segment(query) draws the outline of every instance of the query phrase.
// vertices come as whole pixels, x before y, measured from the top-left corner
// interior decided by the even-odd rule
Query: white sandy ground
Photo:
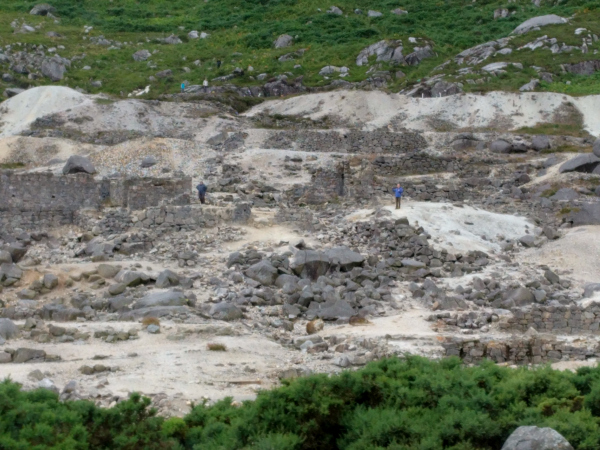
[[[582,114],[585,129],[595,136],[600,136],[600,95],[583,97],[571,97],[563,94],[551,93],[522,93],[492,92],[485,95],[464,94],[438,98],[413,98],[398,94],[390,94],[378,91],[335,91],[331,92],[299,96],[282,100],[270,100],[254,107],[244,114],[249,117],[264,113],[306,117],[316,120],[327,116],[337,118],[352,125],[362,125],[366,129],[374,129],[392,125],[397,128],[426,131],[431,130],[431,119],[437,119],[452,124],[457,128],[486,129],[501,129],[506,131],[550,121],[555,112],[569,103],[573,104]]]
[[[472,250],[478,250],[486,252],[500,250],[498,242],[504,239],[517,239],[533,231],[534,225],[527,219],[523,217],[495,213],[469,206],[458,207],[448,203],[419,202],[403,199],[402,209],[398,210],[391,206],[384,207],[392,212],[393,217],[407,217],[411,225],[419,224],[429,233],[436,244],[450,251],[466,252]],[[375,210],[359,210],[346,217],[347,220],[354,221],[366,220]]]
[[[87,104],[92,104],[94,97],[82,94],[70,88],[58,86],[45,86],[27,90],[22,93],[3,102],[0,106],[0,137],[17,135],[22,131],[28,128],[29,125],[38,118],[51,114],[62,112]]]
[[[600,284],[600,226],[583,226],[568,230],[565,235],[556,241],[552,241],[540,248],[534,248],[523,251],[520,256],[521,260],[538,264],[545,264],[553,268],[572,271],[570,275],[573,279],[582,283],[594,282]]]

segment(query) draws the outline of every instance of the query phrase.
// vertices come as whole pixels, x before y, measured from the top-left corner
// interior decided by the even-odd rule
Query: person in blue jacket
[[[201,181],[199,185],[196,186],[197,191],[198,189],[199,199],[201,203],[201,204],[205,204],[205,197],[207,190],[207,186]]]
[[[400,184],[397,184],[397,187],[392,189],[395,195],[396,203],[396,209],[400,209],[401,207],[401,200],[403,192],[403,189]]]

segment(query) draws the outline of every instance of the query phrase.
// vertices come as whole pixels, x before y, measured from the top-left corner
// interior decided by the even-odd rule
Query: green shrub
[[[403,360],[392,358],[379,361],[357,371],[330,376],[320,374],[285,382],[281,388],[259,392],[257,399],[237,406],[228,398],[209,406],[205,403],[194,407],[184,418],[161,419],[150,406],[150,400],[136,394],[112,408],[102,409],[87,401],[59,402],[56,394],[46,390],[23,392],[17,384],[7,381],[0,384],[0,448],[15,449],[191,449],[214,450],[244,449],[263,450],[288,449],[292,450],[343,449],[355,450],[388,449],[407,450],[412,449],[499,450],[506,439],[519,425],[550,426],[565,436],[576,449],[591,450],[600,448],[600,367],[584,367],[575,372],[553,370],[549,367],[512,369],[485,362],[475,367],[465,367],[457,357],[434,362],[416,356]]]

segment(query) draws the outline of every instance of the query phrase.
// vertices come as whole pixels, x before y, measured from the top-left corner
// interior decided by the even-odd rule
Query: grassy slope
[[[57,8],[60,21],[28,15],[35,2],[20,0],[3,0],[0,4],[0,46],[17,42],[66,47],[58,53],[67,57],[85,53],[85,58],[73,64],[62,84],[81,87],[89,91],[99,91],[89,86],[91,80],[103,80],[103,92],[128,92],[149,84],[148,77],[161,70],[173,69],[173,79],[152,82],[152,93],[175,92],[182,81],[199,85],[206,76],[210,79],[230,73],[236,67],[254,66],[254,75],[265,72],[272,76],[288,72],[296,76],[303,75],[305,84],[317,86],[330,83],[317,73],[325,64],[350,67],[349,82],[366,79],[367,67],[357,67],[354,62],[359,50],[383,38],[403,39],[407,54],[413,45],[407,42],[409,36],[425,38],[432,41],[439,56],[416,67],[402,67],[408,78],[394,82],[393,89],[399,89],[427,75],[434,67],[463,50],[477,44],[506,36],[519,24],[530,17],[552,13],[575,17],[572,25],[551,27],[517,38],[526,42],[539,35],[547,34],[567,43],[580,44],[581,38],[573,35],[574,26],[584,26],[600,35],[600,2],[589,0],[543,1],[540,9],[527,0],[511,3],[495,0],[405,0],[401,2],[397,0],[343,0],[335,2],[320,0],[210,0],[200,1],[178,0],[93,0],[55,0],[50,3]],[[549,51],[535,51],[532,56],[516,52],[505,60],[526,61],[524,72],[505,75],[475,89],[516,89],[536,74],[527,65],[551,66],[550,71],[560,63],[595,58],[592,54],[551,55]],[[579,94],[600,92],[599,77],[576,78],[564,77],[544,89]],[[121,49],[109,50],[83,39],[83,25],[93,25],[92,35],[129,43]],[[14,34],[9,24],[19,17],[31,25],[42,25],[41,30],[31,34]],[[144,62],[134,62],[131,54],[142,48],[158,52],[151,58],[157,67],[152,69]],[[271,43],[283,32],[297,37],[292,47],[276,50]],[[296,61],[279,63],[277,57],[300,48],[309,48],[304,56]],[[165,45],[154,40],[173,33],[181,36],[185,43],[178,45]],[[507,7],[516,14],[502,20],[493,20],[493,11],[499,7]],[[188,41],[186,34],[193,29],[210,33],[210,38]],[[244,77],[235,79],[234,83],[245,85],[258,84],[247,71]],[[341,8],[346,15],[336,16],[324,13],[333,4]],[[22,86],[50,83],[46,80],[32,81],[22,77],[19,81]],[[382,18],[368,18],[366,13],[370,8],[385,13]],[[59,31],[65,38],[52,39],[45,36],[47,31]],[[408,10],[408,15],[396,16],[389,12],[398,7]],[[364,15],[353,14],[355,7],[364,10]],[[220,69],[216,67],[216,59],[224,61]],[[192,63],[198,59],[202,61],[200,68]],[[93,67],[90,71],[81,70],[86,65]],[[567,78],[573,82],[570,86],[564,85]],[[188,67],[192,71],[186,74],[182,67]],[[294,64],[301,64],[303,68],[293,69]]]

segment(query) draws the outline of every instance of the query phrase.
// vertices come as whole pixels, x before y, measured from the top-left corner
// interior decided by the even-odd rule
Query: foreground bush
[[[17,384],[7,381],[0,384],[0,448],[5,449],[220,449],[396,449],[499,449],[511,432],[520,425],[550,426],[564,435],[576,449],[600,449],[600,368],[581,368],[576,373],[555,371],[549,368],[515,370],[488,363],[466,369],[457,358],[435,362],[411,356],[406,361],[393,358],[373,363],[361,370],[336,376],[316,375],[292,381],[277,389],[261,393],[256,400],[235,408],[229,398],[210,406],[198,405],[184,418],[164,419],[156,416],[147,399],[135,395],[111,409],[101,409],[86,401],[60,403],[53,392],[42,390],[22,392]]]

